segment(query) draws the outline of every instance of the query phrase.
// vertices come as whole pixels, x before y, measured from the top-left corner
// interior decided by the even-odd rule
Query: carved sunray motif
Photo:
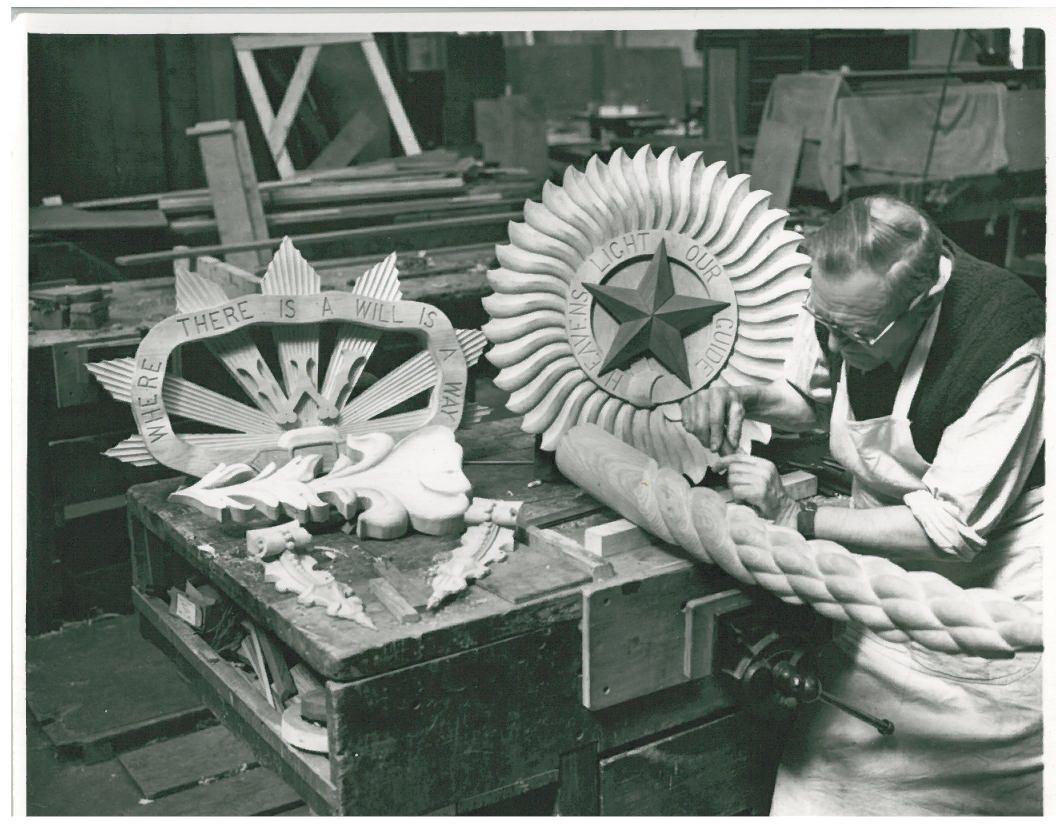
[[[163,385],[163,400],[172,413],[186,418],[239,432],[264,433],[277,432],[281,430],[280,426],[263,412],[177,376],[166,376]],[[132,357],[85,365],[89,370],[118,401],[131,402],[130,387],[134,370],[134,361]]]
[[[350,428],[358,423],[367,421],[430,388],[435,380],[435,369],[427,353],[420,352],[393,370],[374,384],[342,410],[340,417],[341,432],[348,433]],[[459,330],[456,335],[466,364],[471,365],[477,363],[486,345],[486,337],[480,330]],[[447,357],[456,357],[455,352]]]
[[[653,456],[658,461],[700,479],[712,455],[682,427],[679,401],[716,380],[733,385],[766,384],[779,376],[792,338],[792,325],[807,289],[808,257],[796,251],[802,236],[785,229],[786,211],[769,208],[769,192],[751,190],[748,174],[728,176],[723,161],[706,165],[698,152],[681,161],[673,147],[657,156],[645,145],[632,158],[619,148],[606,163],[592,156],[584,172],[566,169],[562,186],[545,183],[541,203],[526,202],[523,223],[509,223],[510,243],[496,248],[500,267],[487,273],[494,293],[482,301],[491,319],[483,328],[492,346],[486,357],[500,369],[495,383],[510,394],[508,409],[523,416],[523,430],[542,435],[542,448],[553,451],[569,427],[582,422],[595,423]],[[609,315],[608,295],[629,295],[648,271],[654,252],[666,255],[676,276],[676,294],[684,305],[725,305],[660,356],[648,348],[627,365],[607,356],[628,313],[623,307],[611,307],[622,319]],[[770,438],[768,426],[748,421],[741,441]]]
[[[333,420],[339,415],[336,407],[324,399],[318,390],[319,340],[320,329],[318,324],[276,325],[272,329],[291,411],[302,425]],[[316,272],[295,248],[289,239],[285,237],[262,279],[261,289],[263,294],[281,296],[308,295],[320,292],[320,278]],[[286,307],[280,313],[285,315]]]
[[[348,401],[360,376],[380,337],[379,331],[344,323],[338,331],[336,342],[322,389],[323,397],[341,410]],[[396,264],[397,254],[393,253],[362,275],[355,284],[353,293],[383,301],[399,301],[401,297]]]
[[[467,368],[477,362],[487,343],[480,330],[453,330],[441,312],[426,305],[402,301],[394,253],[359,276],[351,293],[320,292],[320,277],[286,238],[261,281],[262,293],[228,298],[220,286],[181,263],[174,268],[178,314],[158,324],[145,338],[135,358],[114,359],[86,366],[115,399],[133,405],[140,431],[106,451],[107,455],[138,466],[163,463],[200,477],[219,464],[247,463],[261,471],[270,463],[284,463],[298,453],[320,453],[325,471],[335,462],[345,438],[378,431],[400,438],[422,426],[439,423],[455,429],[463,418]],[[202,342],[242,389],[253,406],[166,371],[172,349],[192,341]],[[417,333],[428,347],[359,395],[355,386],[384,331]],[[248,327],[251,323],[270,326],[283,382],[278,381]],[[326,369],[319,370],[321,323],[335,320],[336,337]],[[226,433],[174,433],[169,415],[232,432]],[[433,390],[425,408],[387,415],[391,411],[427,390]]]
[[[247,331],[235,330],[220,338],[206,339],[205,344],[255,404],[281,424],[291,424],[296,418],[287,408],[284,392]],[[210,322],[208,310],[226,303],[228,299],[221,287],[189,270],[183,262],[179,262],[175,267],[175,284],[177,311],[190,317],[182,323],[195,327],[201,324],[205,329]]]

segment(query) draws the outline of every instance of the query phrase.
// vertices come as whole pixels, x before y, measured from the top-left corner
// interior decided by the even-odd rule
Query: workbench
[[[261,563],[244,556],[244,529],[223,525],[166,497],[188,480],[170,479],[137,485],[128,492],[134,579],[133,599],[144,631],[189,675],[205,703],[320,814],[538,813],[627,815],[767,813],[783,726],[757,723],[722,677],[681,678],[683,607],[699,598],[734,589],[735,583],[715,568],[693,564],[677,549],[651,544],[602,560],[589,557],[573,540],[584,526],[616,519],[586,494],[533,461],[533,438],[519,430],[519,418],[504,418],[457,432],[475,496],[524,500],[516,549],[484,578],[434,612],[420,606],[418,622],[402,622],[376,599],[367,581],[383,576],[414,605],[434,556],[457,547],[457,538],[412,534],[390,541],[359,539],[334,528],[313,538],[318,563],[359,595],[377,630],[327,616],[323,608],[305,607],[264,581]],[[232,664],[218,655],[193,628],[170,613],[165,593],[195,574],[203,577],[326,683],[329,755],[294,750],[280,736],[280,715]],[[624,641],[603,652],[586,654],[588,638],[615,630]]]
[[[28,605],[27,620],[30,635],[54,629],[61,620],[83,618],[94,608],[106,611],[127,611],[128,549],[114,535],[122,530],[121,512],[129,485],[172,474],[163,467],[138,468],[103,456],[103,452],[135,431],[135,425],[128,405],[114,402],[83,366],[89,362],[133,355],[149,327],[176,312],[173,278],[153,278],[100,284],[110,297],[108,322],[97,329],[65,329],[30,330],[28,340]],[[399,254],[403,293],[411,300],[429,302],[443,310],[455,325],[473,328],[488,320],[479,300],[489,292],[485,276],[494,259],[494,244],[477,244]],[[323,289],[349,290],[357,277],[380,257],[367,257],[319,262]]]

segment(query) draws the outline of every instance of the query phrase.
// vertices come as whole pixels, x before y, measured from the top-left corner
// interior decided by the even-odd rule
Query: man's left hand
[[[785,492],[777,467],[769,460],[741,453],[737,453],[720,459],[713,468],[717,473],[726,470],[729,488],[735,501],[745,503],[755,508],[763,517],[784,525],[794,524],[799,505]]]

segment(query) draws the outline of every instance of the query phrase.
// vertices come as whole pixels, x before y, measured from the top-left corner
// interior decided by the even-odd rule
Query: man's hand
[[[725,447],[732,450],[738,445],[748,403],[756,391],[755,387],[736,388],[722,381],[718,381],[682,400],[681,407],[683,426],[703,444],[719,454]]]
[[[797,503],[786,493],[776,466],[768,460],[744,454],[733,454],[719,460],[713,469],[717,472],[727,470],[728,486],[736,501],[752,505],[763,517],[780,524],[788,525],[795,522],[796,513],[799,509]]]

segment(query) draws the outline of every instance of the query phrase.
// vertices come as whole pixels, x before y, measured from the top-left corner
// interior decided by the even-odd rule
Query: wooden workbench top
[[[300,606],[293,594],[280,594],[264,578],[261,563],[243,557],[245,527],[221,525],[187,506],[169,502],[166,497],[187,480],[171,479],[132,487],[129,491],[129,508],[165,543],[207,576],[243,609],[289,645],[320,674],[340,681],[400,668],[580,616],[581,594],[578,587],[555,590],[540,598],[513,602],[475,585],[435,612],[425,612],[418,623],[402,624],[374,599],[367,580],[379,576],[373,565],[375,557],[423,579],[436,554],[456,548],[458,537],[433,537],[415,534],[389,541],[359,539],[336,529],[314,536],[319,567],[331,571],[338,581],[354,588],[378,628],[374,631],[349,621],[328,617],[322,608]],[[540,512],[596,503],[567,482],[536,482],[533,464],[464,466],[476,496],[524,500],[526,510]],[[520,431],[517,417],[479,424],[456,435],[464,448],[464,459],[532,459],[533,437]],[[493,566],[490,579],[519,584],[534,578],[543,558],[520,547],[508,559]],[[576,564],[559,550],[554,564],[559,569]]]

